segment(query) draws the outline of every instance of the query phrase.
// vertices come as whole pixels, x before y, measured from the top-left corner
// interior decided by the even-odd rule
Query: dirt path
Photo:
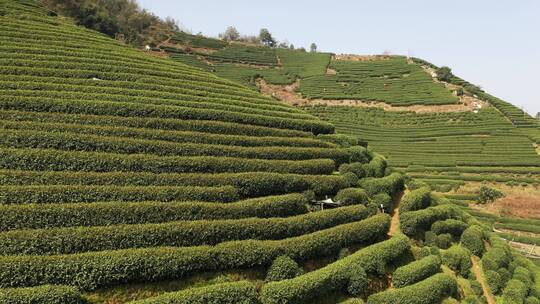
[[[473,265],[472,269],[476,277],[478,282],[481,284],[485,298],[487,299],[488,304],[496,304],[496,302],[495,298],[489,289],[482,270],[480,266],[479,258],[475,256],[472,256],[471,259]]]
[[[270,84],[261,79],[257,83],[261,93],[272,97],[295,106],[311,106],[316,105],[345,106],[371,108],[381,108],[387,111],[401,112],[404,111],[412,111],[418,113],[451,112],[469,112],[477,109],[474,102],[468,97],[462,95],[462,102],[460,103],[445,105],[429,105],[393,106],[390,104],[383,102],[347,99],[339,100],[315,99],[308,99],[301,96],[297,89],[300,85],[300,79],[291,84],[283,86]]]
[[[400,228],[399,216],[400,212],[399,208],[400,206],[401,200],[405,192],[406,191],[402,191],[396,198],[394,202],[394,206],[393,215],[391,221],[391,225],[388,234],[391,237],[399,233],[401,233]]]

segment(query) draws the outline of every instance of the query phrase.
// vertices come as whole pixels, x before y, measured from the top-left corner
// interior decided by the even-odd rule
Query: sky
[[[451,1],[429,0],[394,0],[378,1],[374,0],[294,1],[274,0],[270,1],[224,0],[138,0],[141,6],[163,17],[172,17],[179,21],[184,28],[193,32],[215,37],[229,26],[235,26],[241,34],[257,34],[261,28],[268,28],[275,38],[280,41],[287,40],[296,46],[308,48],[313,41],[317,44],[319,51],[353,54],[379,54],[385,51],[395,54],[419,57],[440,66],[449,66],[457,76],[480,86],[486,91],[515,105],[534,115],[540,110],[540,0],[490,0],[455,0]]]

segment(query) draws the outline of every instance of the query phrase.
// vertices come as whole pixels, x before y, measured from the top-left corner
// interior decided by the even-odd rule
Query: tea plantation
[[[220,64],[209,65],[196,55],[179,52],[171,58],[159,58],[82,27],[31,0],[0,0],[0,168],[0,303],[246,303],[268,304],[287,303],[484,303],[493,299],[506,303],[538,303],[540,296],[540,268],[512,249],[485,222],[451,200],[435,194],[427,187],[420,187],[388,164],[402,169],[426,160],[426,155],[411,153],[416,149],[443,153],[466,135],[491,135],[462,141],[464,155],[482,154],[462,166],[477,168],[490,161],[505,168],[532,168],[539,165],[531,149],[515,149],[511,157],[499,151],[500,143],[509,140],[517,146],[529,139],[492,109],[462,117],[425,117],[434,129],[416,130],[410,126],[420,117],[403,113],[398,126],[388,126],[396,117],[383,117],[382,112],[338,107],[309,108],[309,112],[275,100],[234,81],[219,77],[221,65],[239,63],[250,69],[284,73],[268,76],[276,82],[288,83],[324,74],[331,54],[311,54],[290,50],[253,48],[180,33],[172,38],[196,48],[214,49],[210,56]],[[428,159],[425,166],[455,166],[460,159],[450,152],[447,159]],[[386,135],[401,146],[416,145],[400,154],[378,138]],[[377,133],[377,124],[394,129],[386,134]],[[428,137],[443,139],[431,146],[424,145]],[[431,95],[429,86],[419,88],[419,94]],[[404,127],[411,127],[409,134],[402,132]]]

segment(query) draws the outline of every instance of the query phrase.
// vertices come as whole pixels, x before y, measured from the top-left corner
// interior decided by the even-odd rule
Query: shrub
[[[364,188],[369,195],[372,195],[380,193],[385,193],[393,197],[399,192],[403,190],[404,186],[404,176],[399,173],[393,173],[390,175],[385,177],[379,178],[367,178],[361,179],[359,184],[361,188]]]
[[[354,187],[358,186],[359,180],[359,178],[355,174],[351,172],[347,172],[342,175],[346,182],[349,187]]]
[[[359,162],[355,162],[353,163],[345,164],[341,164],[339,167],[339,171],[341,175],[349,174],[353,174],[357,176],[358,179],[362,179],[362,178],[366,177],[366,173],[364,169],[363,164]]]
[[[538,298],[531,296],[530,296],[526,298],[525,303],[526,304],[540,304],[540,300]]]
[[[448,233],[452,234],[454,236],[460,236],[463,232],[466,228],[467,229],[469,225],[461,221],[453,219],[449,219],[442,221],[438,221],[432,224],[431,229],[435,234],[439,234]]]
[[[446,219],[451,218],[456,218],[462,212],[455,207],[451,205],[440,205],[442,206],[437,206],[415,211],[400,213],[400,227],[402,232],[407,235],[412,236],[421,233],[430,228],[433,223],[437,221]]]
[[[39,285],[50,283],[75,285],[85,289],[91,289],[121,283],[176,279],[198,272],[254,267],[264,265],[269,265],[277,256],[286,255],[298,260],[306,260],[319,256],[336,254],[342,248],[354,245],[369,244],[386,238],[390,223],[390,217],[384,213],[367,219],[296,237],[280,240],[250,240],[226,242],[213,246],[181,247],[161,247],[93,252],[80,254],[40,256],[0,256],[0,287],[11,287]],[[55,273],[54,277],[46,274]]]
[[[507,268],[510,262],[511,258],[510,253],[506,250],[502,248],[494,247],[487,251],[482,257],[482,265],[485,270],[491,270],[496,271],[500,268]]]
[[[482,228],[478,226],[474,225],[464,231],[461,237],[461,244],[475,255],[482,256],[484,249],[484,233]]]
[[[446,249],[450,247],[452,243],[452,235],[448,233],[444,234],[441,234],[437,236],[437,246],[442,249]]]
[[[299,266],[294,260],[287,256],[279,256],[274,260],[267,273],[265,281],[268,282],[275,281],[279,281],[287,279],[290,279],[302,274],[303,270]]]
[[[260,218],[285,217],[308,213],[305,205],[309,202],[300,194],[279,195],[245,200],[226,204],[219,204],[208,202],[169,202],[165,204],[161,202],[111,202],[60,204],[50,204],[0,205],[0,231],[13,230],[19,229],[84,226],[105,226],[119,224],[133,224],[156,223],[185,220],[190,221],[194,220],[235,219],[254,217]]]
[[[437,236],[434,232],[430,231],[426,231],[424,235],[424,245],[429,246],[438,246],[438,240]]]
[[[246,281],[239,281],[241,282],[222,283],[196,288],[191,288],[176,292],[171,292],[147,299],[131,302],[134,304],[168,304],[179,303],[202,304],[214,303],[233,304],[241,303],[246,304],[259,304],[256,287],[253,283]]]
[[[399,288],[416,283],[425,279],[431,276],[440,271],[441,262],[441,258],[439,256],[432,255],[410,263],[404,266],[398,268],[393,274],[392,279],[395,287]]]
[[[0,151],[0,168],[7,169],[33,170],[40,171],[62,171],[109,172],[113,171],[132,172],[177,173],[202,172],[211,173],[238,172],[266,172],[308,174],[318,175],[323,174],[331,174],[335,169],[335,162],[329,159],[321,159],[294,161],[286,160],[268,160],[202,156],[196,157],[158,156],[146,154],[134,154],[130,155],[110,153],[50,150],[44,149],[15,149],[7,148]]]
[[[366,273],[375,273],[382,268],[384,269],[386,265],[406,252],[410,249],[410,241],[405,236],[397,236],[392,239],[369,246],[360,250],[349,256],[337,261],[317,270],[313,271],[292,279],[269,283],[264,285],[261,292],[261,302],[265,304],[290,303],[292,304],[311,303],[315,300],[327,294],[346,288],[350,280],[353,271],[357,271],[359,266],[364,269]]]
[[[214,202],[231,202],[239,199],[238,191],[233,186],[209,187],[185,186],[112,186],[46,185],[48,186],[0,186],[0,204],[22,204],[33,203],[38,204],[59,203],[86,203],[102,201],[160,201],[164,202],[188,200]]]
[[[76,227],[33,230],[22,230],[0,233],[0,254],[63,254],[94,251],[161,246],[185,246],[212,245],[227,241],[252,239],[267,240],[274,240],[297,236],[364,219],[369,215],[366,209],[363,205],[352,206],[309,213],[291,217],[262,219],[252,218],[232,220],[213,220],[185,221],[145,224],[107,226],[97,227]]]
[[[441,273],[412,285],[396,289],[391,289],[372,295],[368,299],[367,304],[386,304],[390,303],[413,304],[426,304],[439,303],[446,297],[457,294],[457,282],[452,276]]]
[[[501,191],[497,189],[489,187],[485,185],[482,185],[480,189],[479,198],[479,202],[482,203],[487,203],[492,202],[499,198],[504,197],[504,193]]]
[[[385,174],[387,166],[387,162],[385,158],[381,155],[377,154],[376,153],[369,163],[361,165],[366,177],[381,177],[385,176]]]
[[[497,273],[499,273],[501,280],[501,281],[502,286],[506,285],[508,281],[512,278],[512,275],[508,269],[500,267],[497,271]]]
[[[339,303],[340,304],[364,304],[364,301],[362,299],[358,298],[353,298],[349,299]]]
[[[343,205],[354,205],[361,204],[365,205],[369,202],[369,198],[365,190],[360,188],[347,188],[339,191],[333,200],[338,201]]]
[[[23,288],[14,288],[0,289],[0,303],[19,304],[35,303],[54,304],[82,304],[83,300],[77,288],[65,286],[43,285],[43,286]]]
[[[318,195],[326,195],[335,194],[338,190],[349,186],[345,176],[331,175],[304,175],[263,172],[223,173],[212,174],[202,173],[184,173],[180,174],[170,173],[159,174],[144,172],[96,172],[48,171],[28,171],[0,170],[0,184],[7,186],[32,186],[47,185],[96,186],[100,185],[117,186],[196,186],[203,187],[234,186],[241,197],[256,197],[312,190]]]
[[[529,290],[526,284],[516,279],[511,279],[507,284],[502,293],[502,298],[504,303],[513,304],[523,303],[527,297]]]
[[[250,147],[231,145],[218,145],[186,142],[180,143],[158,140],[118,137],[99,136],[69,132],[49,132],[29,130],[4,130],[0,142],[3,147],[20,148],[56,149],[64,151],[75,151],[100,152],[126,154],[147,154],[163,156],[199,156],[232,157],[251,159],[297,160],[318,159],[333,159],[337,165],[348,162],[351,152],[345,149],[337,148],[295,147],[266,146]]]
[[[421,209],[427,208],[431,202],[430,189],[424,187],[410,192],[404,196],[401,202],[400,207],[400,212],[406,213],[404,212],[415,211]]]
[[[442,252],[442,262],[451,269],[460,273],[463,277],[467,276],[469,269],[473,266],[470,257],[470,252],[466,249],[457,245],[455,245],[450,248]]]
[[[362,267],[355,267],[354,265],[350,271],[351,272],[347,288],[348,293],[354,296],[359,296],[364,294],[368,285],[369,281],[367,275],[365,271]]]
[[[367,163],[371,160],[371,156],[369,152],[365,147],[359,146],[354,146],[347,149],[347,150],[350,156],[348,163],[360,162],[361,163]]]
[[[497,294],[502,287],[502,281],[500,275],[495,271],[491,270],[487,270],[486,272],[485,270],[485,275],[488,285],[490,289],[493,294]]]
[[[453,76],[453,75],[450,68],[445,66],[441,67],[436,70],[437,79],[441,81],[450,82]]]
[[[377,206],[377,208],[383,207],[384,211],[388,213],[392,212],[393,208],[393,200],[391,196],[386,193],[378,193],[380,194],[376,194],[371,197],[371,202]]]

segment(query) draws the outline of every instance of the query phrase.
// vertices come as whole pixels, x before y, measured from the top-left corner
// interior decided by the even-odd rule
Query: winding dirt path
[[[401,201],[402,198],[405,193],[405,191],[403,191],[396,197],[394,201],[394,205],[393,216],[392,216],[390,228],[388,234],[391,237],[397,234],[401,233],[400,228],[400,224],[399,217],[400,211],[399,209]]]
[[[495,298],[489,289],[485,278],[482,270],[480,266],[479,258],[475,256],[472,256],[471,259],[473,265],[472,269],[478,281],[481,285],[483,290],[484,295],[487,300],[488,304],[496,304],[496,302]]]

